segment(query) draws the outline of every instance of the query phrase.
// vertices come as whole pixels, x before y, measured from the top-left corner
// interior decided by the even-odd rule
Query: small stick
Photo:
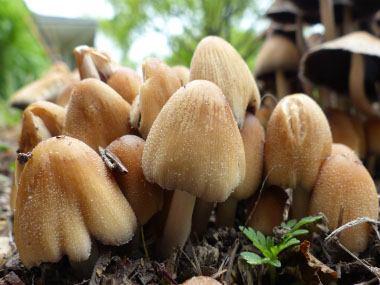
[[[236,254],[237,249],[238,249],[239,244],[239,240],[238,238],[234,241],[234,245],[230,254],[230,258],[228,266],[228,269],[226,274],[225,283],[228,285],[230,284],[230,278],[232,273],[233,265]]]
[[[124,175],[128,173],[128,171],[127,169],[115,154],[108,150],[103,148],[104,147],[99,146],[98,148],[102,158],[105,163],[109,169],[113,172],[115,172]]]
[[[288,220],[289,212],[291,206],[293,202],[293,189],[289,188],[288,187],[285,191],[288,197],[285,204],[283,214],[283,221],[287,221]]]
[[[164,275],[172,284],[177,285],[179,284],[174,280],[170,274],[166,269],[164,264],[159,263],[155,261],[155,263],[157,267],[159,272],[163,274],[164,274]]]

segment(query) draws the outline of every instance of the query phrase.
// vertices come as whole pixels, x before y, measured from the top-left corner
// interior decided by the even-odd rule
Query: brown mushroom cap
[[[130,132],[129,115],[131,107],[119,94],[106,84],[96,79],[87,79],[80,82],[73,92],[70,102],[67,108],[67,112],[64,124],[64,134],[81,140],[97,151],[99,146],[105,147],[115,139]]]
[[[133,70],[129,68],[121,68],[112,73],[107,82],[107,84],[120,94],[130,105],[133,101],[138,94],[142,83],[142,80],[138,73]]]
[[[186,66],[178,65],[177,66],[173,66],[172,68],[176,73],[179,79],[180,79],[181,85],[182,86],[186,85],[189,81],[190,75],[190,70]]]
[[[254,229],[254,230],[262,232],[265,235],[273,235],[273,228],[276,226],[280,226],[283,219],[283,214],[285,206],[287,199],[287,195],[281,187],[275,186],[271,186],[263,189],[259,197],[260,199],[257,203],[257,197],[253,200],[250,208],[248,211],[248,219],[246,225]],[[256,206],[253,210],[253,208],[256,204]]]
[[[15,240],[22,262],[29,268],[44,262],[57,262],[66,253],[71,261],[83,261],[89,257],[91,248],[90,234],[104,244],[120,245],[129,241],[132,237],[136,228],[136,218],[131,208],[118,187],[111,174],[99,156],[88,146],[79,140],[68,137],[54,137],[40,143],[32,152],[32,157],[26,164],[20,182],[17,197],[14,222]]]
[[[241,183],[245,175],[245,158],[243,142],[230,108],[220,89],[211,82],[203,80],[196,80],[178,90],[169,100],[159,114],[152,127],[146,142],[143,155],[143,171],[148,181],[158,183],[162,188],[170,190],[180,189],[207,201],[216,201],[221,202],[227,199],[233,189]]]
[[[343,210],[343,216],[342,225],[361,217],[367,217],[378,220],[378,202],[376,188],[374,183],[370,175],[358,158],[354,158],[352,155],[338,154],[330,157],[325,161],[322,167],[312,194],[310,205],[310,214],[313,215],[321,212],[325,214],[329,222],[329,228],[331,231],[337,228],[341,207]],[[367,248],[370,236],[371,228],[369,224],[360,224],[342,231],[339,236],[339,241],[351,251],[356,252],[361,252]]]
[[[219,285],[222,284],[213,278],[205,276],[199,276],[197,277],[193,277],[185,281],[182,285]]]
[[[357,155],[350,147],[344,144],[338,143],[333,143],[332,145],[332,149],[331,156],[337,155],[338,154],[347,155],[351,157],[352,157],[353,160],[357,160],[359,159]]]
[[[220,87],[228,102],[232,110],[239,127],[242,128],[246,110],[248,105],[252,106],[255,112],[259,109],[261,99],[256,83],[249,68],[240,55],[228,42],[221,38],[214,36],[208,36],[200,41],[195,51],[191,62],[190,73],[190,81],[199,79],[213,82]]]
[[[163,190],[156,184],[151,184],[146,180],[142,170],[142,158],[145,141],[137,136],[130,135],[126,135],[112,142],[106,149],[110,151],[118,157],[121,162],[127,169],[128,173],[124,175],[116,173],[113,174],[120,188],[126,197],[136,215],[138,222],[142,225],[148,222],[151,217],[160,210],[162,209],[163,201]]]

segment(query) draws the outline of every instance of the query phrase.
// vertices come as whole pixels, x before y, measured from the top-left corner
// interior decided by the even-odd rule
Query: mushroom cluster
[[[354,29],[350,22],[352,6],[347,6],[345,1],[307,1],[313,7],[306,10],[304,1],[277,0],[266,15],[274,21],[257,59],[253,73],[233,46],[218,36],[208,36],[201,40],[194,52],[190,67],[179,66],[171,67],[159,58],[147,58],[142,64],[142,78],[130,68],[120,66],[105,52],[83,45],[74,50],[80,74],[61,76],[70,78],[57,94],[39,98],[56,102],[18,100],[24,92],[12,98],[11,104],[24,108],[11,204],[14,215],[15,240],[22,261],[28,269],[43,262],[57,262],[66,254],[72,263],[86,261],[97,243],[118,246],[129,242],[139,227],[148,229],[154,243],[156,256],[166,258],[183,248],[191,233],[198,238],[206,231],[215,205],[215,226],[235,226],[237,211],[245,214],[246,224],[268,235],[286,218],[286,204],[291,200],[290,217],[299,219],[310,214],[324,213],[332,230],[345,223],[361,217],[378,218],[378,203],[376,189],[371,176],[360,160],[366,158],[371,172],[375,173],[376,155],[380,154],[378,138],[380,124],[377,93],[380,41],[365,32],[357,32],[332,40],[340,32]],[[343,232],[338,238],[349,249],[359,253],[367,248],[371,231],[366,223]],[[323,39],[330,41],[308,47],[302,36],[303,23],[316,23],[320,18],[326,26],[326,34]],[[259,90],[270,95],[263,102]],[[280,100],[273,105],[267,101],[272,98]],[[186,284],[205,282],[192,280]]]

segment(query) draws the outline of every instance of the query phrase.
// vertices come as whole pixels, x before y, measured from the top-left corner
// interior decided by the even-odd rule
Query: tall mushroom
[[[224,202],[232,191],[243,181],[245,174],[245,158],[243,142],[232,112],[221,90],[212,82],[201,80],[196,80],[179,89],[167,102],[155,120],[147,138],[143,154],[142,164],[144,175],[149,182],[159,184],[162,188],[175,191],[173,195],[161,242],[157,246],[159,254],[164,257],[168,256],[174,247],[178,246],[182,247],[187,239],[191,228],[191,218],[196,197],[209,201]]]
[[[332,138],[330,128],[327,120],[323,112],[313,99],[303,94],[295,94],[284,98],[278,103],[273,112],[268,123],[265,145],[265,152],[264,156],[265,172],[268,184],[293,189],[293,199],[292,212],[294,217],[299,219],[305,216],[307,212],[311,191],[316,181],[321,164],[331,153]]]

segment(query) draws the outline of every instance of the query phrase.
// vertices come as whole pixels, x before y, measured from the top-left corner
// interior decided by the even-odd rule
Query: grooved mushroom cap
[[[157,58],[147,58],[142,65],[144,83],[142,85],[140,91],[139,100],[140,116],[139,131],[144,139],[147,137],[152,125],[158,114],[171,96],[177,90],[181,87],[181,83],[175,71],[164,62]]]
[[[301,55],[296,45],[290,40],[287,37],[279,35],[274,35],[266,39],[259,52],[256,59],[254,70],[255,78],[260,79],[273,73],[277,70],[282,70],[286,72],[297,72],[299,67],[299,63],[301,58]]]
[[[32,157],[26,164],[21,177],[17,198],[14,222],[15,240],[21,259],[25,266],[29,268],[44,262],[57,262],[66,253],[71,261],[82,261],[89,258],[91,247],[90,234],[104,244],[119,245],[128,242],[132,237],[136,228],[136,218],[131,208],[118,187],[111,174],[95,151],[79,140],[68,137],[54,137],[40,143],[32,152]]]
[[[132,104],[134,98],[138,95],[142,81],[141,77],[133,70],[129,68],[120,68],[113,73],[108,80],[107,84],[120,94],[129,104]]]
[[[307,96],[302,94],[297,94],[288,96],[279,101],[272,114],[268,123],[267,128],[264,159],[265,159],[265,171],[268,176],[268,183],[286,188],[289,187],[295,189],[298,185],[306,191],[310,191],[314,185],[322,162],[330,155],[331,151],[332,140],[330,128],[327,120],[323,112],[314,100]]]
[[[145,141],[137,136],[131,135],[126,135],[112,142],[107,148],[107,149],[117,156],[123,165],[127,168],[128,172],[126,175],[115,173],[113,174],[121,189],[135,213],[140,224],[143,225],[148,222],[150,218],[160,210],[162,209],[163,203],[163,190],[156,184],[151,184],[146,180],[142,170],[142,158]]]
[[[177,91],[169,100],[159,114],[151,129],[146,142],[143,154],[143,169],[146,179],[152,183],[158,183],[162,188],[170,190],[179,189],[190,193],[204,200],[221,202],[227,199],[231,192],[243,181],[245,174],[245,157],[243,141],[228,103],[221,90],[212,82],[201,80],[191,82]]]
[[[81,81],[74,90],[69,104],[67,108],[67,112],[64,124],[64,129],[63,134],[76,138],[84,142],[97,151],[99,146],[105,147],[114,140],[130,132],[129,115],[131,107],[119,94],[106,84],[96,79],[87,79]]]
[[[329,228],[331,231],[337,228],[340,214],[340,209],[343,208],[343,217],[342,224],[361,217],[367,217],[378,220],[378,199],[375,185],[370,175],[358,158],[351,155],[342,154],[338,154],[330,157],[325,161],[322,167],[312,194],[310,205],[310,214],[313,215],[321,212],[325,214],[329,222]],[[356,252],[361,252],[367,248],[370,236],[371,228],[369,224],[360,224],[345,230],[339,234],[339,241],[351,251]]]
[[[239,200],[246,199],[255,193],[260,183],[262,175],[263,170],[264,152],[264,141],[265,137],[264,130],[261,124],[257,118],[253,115],[247,111],[241,135],[243,140],[245,153],[246,167],[245,177],[243,181],[233,192],[231,196]]]
[[[219,285],[222,284],[213,278],[205,276],[199,276],[197,277],[193,277],[185,281],[182,285]]]
[[[200,41],[195,51],[191,62],[190,71],[190,81],[199,79],[213,82],[220,87],[228,102],[232,110],[239,127],[241,128],[243,124],[246,110],[248,105],[254,107],[254,113],[260,108],[260,95],[254,79],[250,70],[245,62],[239,54],[228,42],[221,38],[214,36],[208,36]]]

